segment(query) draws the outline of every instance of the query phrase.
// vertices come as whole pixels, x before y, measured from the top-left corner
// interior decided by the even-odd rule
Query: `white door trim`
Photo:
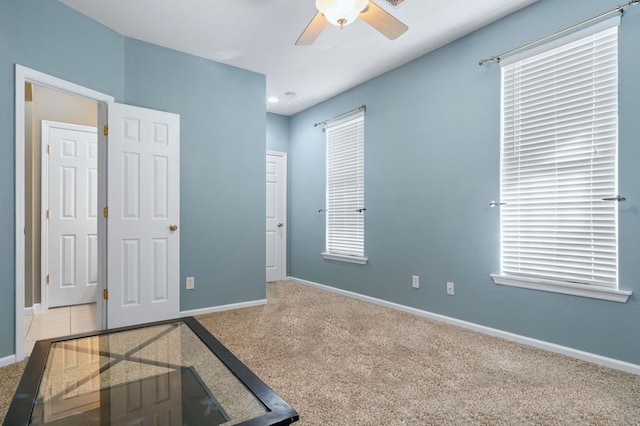
[[[283,234],[283,248],[282,246],[283,254],[281,263],[282,279],[286,279],[287,275],[287,230],[288,226],[287,217],[287,208],[288,204],[287,197],[287,180],[288,182],[287,173],[287,153],[283,152],[267,150],[265,155],[277,156],[282,158],[283,162],[283,171],[282,175],[283,181],[283,204],[284,204],[282,221],[285,225],[282,230]]]
[[[114,97],[81,86],[20,65],[16,63],[15,68],[15,201],[15,336],[15,361],[21,361],[24,357],[25,277],[24,273],[25,263],[25,202],[24,198],[25,180],[25,83],[32,83],[52,88],[98,102],[98,129],[107,122],[107,103],[115,101]],[[99,182],[106,182],[106,148],[102,132],[98,132],[99,138]],[[98,226],[98,234],[103,236],[100,244],[106,244],[106,224],[104,219],[99,215]],[[106,188],[100,187],[98,191],[99,205],[106,205]],[[99,319],[104,319],[104,302],[97,305]],[[102,285],[104,285],[104,271],[99,272]],[[97,328],[104,328],[98,321]],[[106,257],[106,250],[101,251]]]

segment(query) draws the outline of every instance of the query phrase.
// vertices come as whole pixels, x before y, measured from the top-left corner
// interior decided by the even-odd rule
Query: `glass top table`
[[[276,394],[192,317],[175,320],[102,331],[94,333],[39,341],[35,346],[5,419],[6,424],[62,425],[79,424],[232,425],[287,425],[299,420],[298,413]]]

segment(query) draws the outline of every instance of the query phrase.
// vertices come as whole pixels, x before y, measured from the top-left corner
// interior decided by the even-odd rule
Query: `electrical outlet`
[[[447,294],[449,295],[453,295],[455,294],[454,289],[454,282],[447,282]]]
[[[419,288],[419,276],[415,275],[413,275],[412,278],[412,284],[413,288]]]
[[[194,289],[195,283],[195,278],[193,277],[186,277],[186,289],[191,290],[189,289]]]

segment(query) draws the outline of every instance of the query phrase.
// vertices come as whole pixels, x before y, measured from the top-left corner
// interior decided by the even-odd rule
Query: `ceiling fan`
[[[313,43],[328,23],[338,26],[343,27],[350,24],[359,18],[366,22],[389,39],[394,40],[408,30],[407,26],[370,0],[316,0],[316,7],[318,11],[295,43],[297,45],[309,45]]]

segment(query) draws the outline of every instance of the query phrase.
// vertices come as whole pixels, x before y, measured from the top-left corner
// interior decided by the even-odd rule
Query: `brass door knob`
[[[280,223],[277,224],[278,229],[279,228],[283,227],[284,224],[280,222]]]
[[[174,224],[171,224],[169,228],[170,228],[171,231],[176,231],[178,228],[178,226]]]

